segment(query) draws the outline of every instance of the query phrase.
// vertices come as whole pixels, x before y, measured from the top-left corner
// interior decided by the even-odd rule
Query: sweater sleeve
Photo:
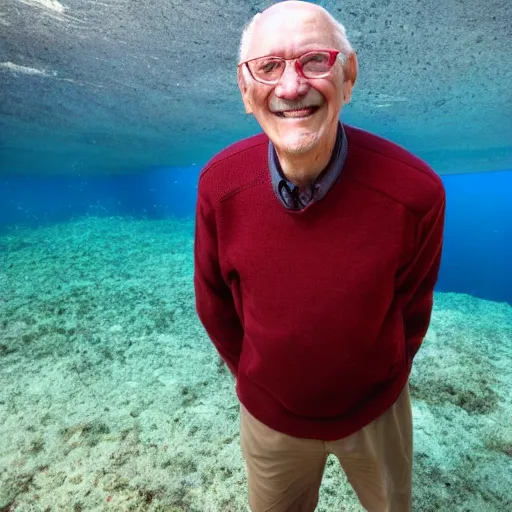
[[[416,233],[416,249],[411,262],[406,266],[398,277],[397,286],[397,297],[402,309],[407,353],[412,360],[418,351],[427,332],[430,323],[434,296],[434,288],[437,281],[441,260],[444,231],[445,203],[446,202],[444,188],[434,205],[420,221]]]
[[[215,212],[207,196],[204,184],[200,180],[196,210],[195,242],[194,247],[194,281],[197,313],[200,320],[213,343],[231,372],[236,378],[243,339],[243,327],[235,309],[233,298],[229,287],[223,279],[219,262],[217,231]]]

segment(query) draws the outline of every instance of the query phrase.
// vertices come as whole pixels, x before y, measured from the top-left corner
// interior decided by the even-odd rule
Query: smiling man
[[[371,512],[411,511],[412,421],[408,381],[412,363],[428,329],[442,250],[445,204],[445,194],[441,180],[427,164],[393,142],[340,122],[341,107],[350,101],[358,70],[357,59],[343,28],[324,8],[305,2],[288,1],[274,5],[252,19],[242,34],[237,78],[246,112],[255,116],[264,132],[222,150],[206,166],[200,176],[197,202],[194,280],[198,315],[214,345],[236,379],[236,391],[241,404],[241,445],[247,468],[249,505],[254,512],[314,511],[327,457],[335,454],[364,508]]]

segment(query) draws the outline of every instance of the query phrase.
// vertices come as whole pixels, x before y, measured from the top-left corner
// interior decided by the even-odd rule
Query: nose
[[[294,63],[287,62],[282,75],[274,90],[275,95],[280,98],[292,100],[307,93],[309,86],[308,81],[299,75],[295,67]]]

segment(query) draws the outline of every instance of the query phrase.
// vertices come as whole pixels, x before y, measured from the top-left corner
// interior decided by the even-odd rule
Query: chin
[[[313,150],[315,148],[316,144],[314,143],[311,143],[307,144],[285,145],[282,149],[288,154],[296,156],[306,154]]]
[[[285,137],[281,138],[280,143],[275,144],[280,150],[285,152],[291,155],[300,155],[305,154],[311,151],[318,145],[319,141],[319,134],[315,133],[313,134],[308,134],[304,136],[300,137]]]

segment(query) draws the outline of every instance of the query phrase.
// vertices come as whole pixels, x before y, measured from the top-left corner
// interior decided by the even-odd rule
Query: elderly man
[[[445,197],[442,181],[424,162],[392,142],[340,122],[341,106],[350,101],[357,73],[357,60],[343,26],[321,7],[304,2],[289,1],[274,5],[250,21],[242,36],[238,80],[246,112],[254,115],[265,132],[236,143],[216,155],[201,173],[198,190],[195,250],[195,281],[197,314],[219,353],[236,379],[236,391],[241,404],[241,446],[247,469],[249,502],[252,511],[295,512],[315,510],[327,456],[335,454],[366,511],[411,511],[412,421],[408,382],[411,366],[428,328],[442,249]]]

